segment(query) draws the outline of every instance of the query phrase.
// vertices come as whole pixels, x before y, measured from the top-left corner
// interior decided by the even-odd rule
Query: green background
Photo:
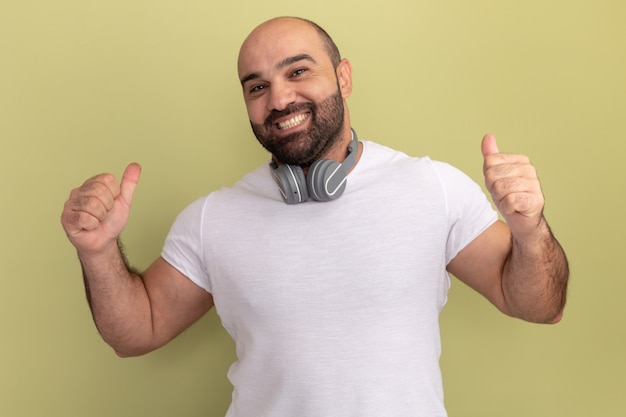
[[[624,254],[624,159],[626,126],[626,3],[620,0],[505,1],[325,0],[310,2],[244,0],[227,2],[191,0],[168,1],[6,0],[0,1],[0,168],[1,216],[0,263],[0,416],[224,416],[231,392],[225,373],[234,357],[233,346],[213,311],[163,349],[141,358],[119,359],[100,339],[91,321],[75,256],[58,219],[69,190],[96,173],[111,172],[119,176],[128,162],[139,161],[144,169],[125,240],[131,262],[143,269],[157,256],[174,216],[192,200],[233,181],[268,159],[250,131],[236,75],[236,58],[241,41],[258,22],[279,15],[298,15],[316,20],[329,31],[354,68],[354,92],[349,102],[354,127],[363,139],[372,139],[417,156],[427,155],[456,165],[482,184],[480,141],[484,132],[496,133],[502,151],[528,154],[538,169],[547,201],[546,215],[569,256],[572,272],[568,306],[563,322],[556,326],[531,325],[502,315],[455,279],[441,322],[446,403],[451,417],[518,416],[623,416],[626,409],[626,303],[626,287],[620,259]]]

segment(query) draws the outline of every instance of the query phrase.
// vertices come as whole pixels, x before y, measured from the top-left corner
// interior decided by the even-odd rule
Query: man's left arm
[[[506,222],[498,221],[488,228],[457,255],[447,266],[450,272],[483,295],[504,313],[527,321],[543,323],[556,323],[561,319],[565,303],[569,269],[564,251],[552,233],[543,213],[544,198],[535,169],[526,156],[500,153],[494,135],[485,135],[482,143],[485,183],[494,203]]]

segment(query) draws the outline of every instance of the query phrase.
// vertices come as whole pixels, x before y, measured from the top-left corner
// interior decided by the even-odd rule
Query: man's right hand
[[[116,241],[128,221],[133,195],[141,173],[141,166],[133,162],[125,170],[120,184],[112,174],[103,174],[90,178],[79,187],[71,191],[69,199],[65,203],[61,218],[62,225],[70,241],[77,249],[80,254],[99,254]]]

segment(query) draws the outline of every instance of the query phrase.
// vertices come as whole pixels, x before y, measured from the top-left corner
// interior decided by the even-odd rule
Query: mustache
[[[266,127],[270,127],[274,124],[276,120],[289,115],[295,113],[303,111],[310,111],[313,115],[317,107],[314,103],[299,103],[295,104],[289,104],[285,109],[281,110],[272,110],[265,120],[264,124]]]

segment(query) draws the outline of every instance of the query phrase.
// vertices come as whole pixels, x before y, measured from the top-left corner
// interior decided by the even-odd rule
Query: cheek
[[[256,100],[254,101],[250,101],[246,102],[246,107],[248,116],[250,121],[258,124],[262,124],[267,116],[265,113],[265,107],[260,101],[262,100]]]

